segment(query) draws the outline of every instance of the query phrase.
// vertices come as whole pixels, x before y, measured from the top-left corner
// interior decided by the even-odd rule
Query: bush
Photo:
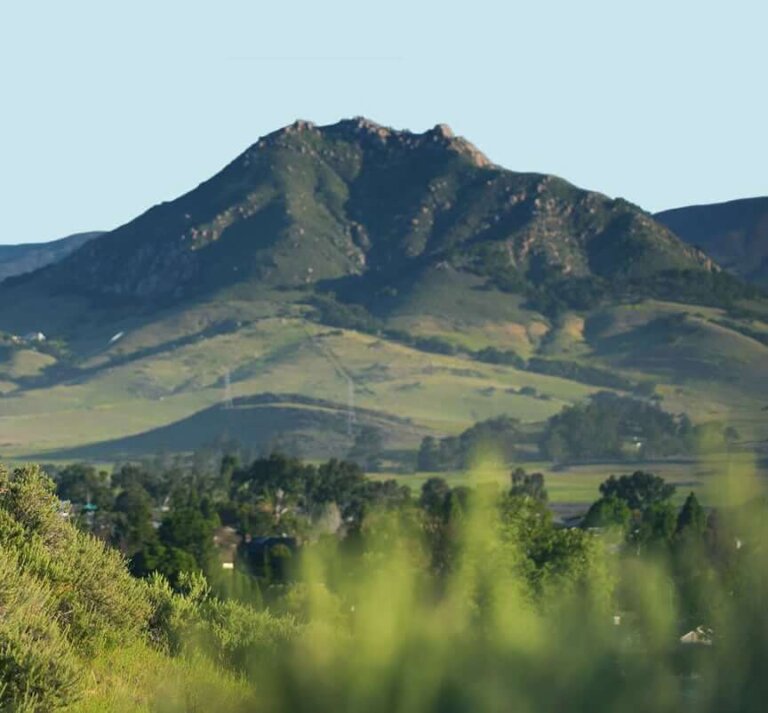
[[[4,614],[0,619],[0,680],[2,687],[0,697],[15,709],[48,710],[76,698],[80,689],[80,672],[85,661],[102,653],[108,648],[138,640],[145,631],[151,609],[145,586],[130,576],[120,555],[92,537],[77,530],[63,518],[59,511],[59,502],[53,494],[53,483],[38,467],[27,467],[10,472],[0,467],[0,605]]]
[[[527,367],[530,371],[564,378],[605,388],[630,391],[638,387],[635,382],[607,369],[579,364],[575,362],[535,357],[529,360]]]
[[[91,536],[76,529],[62,518],[52,481],[36,467],[15,470],[12,474],[0,471],[0,539],[18,555],[24,571],[37,578],[50,583],[56,593],[54,604],[61,624],[71,641],[86,653],[92,653],[102,646],[120,644],[142,632],[150,610],[142,585],[129,575],[122,556]]]
[[[473,358],[483,362],[492,364],[509,365],[520,369],[525,368],[525,360],[512,350],[503,350],[493,347],[487,347],[472,354]]]
[[[0,549],[0,608],[3,613],[0,619],[0,704],[4,710],[48,711],[76,700],[83,690],[83,666],[72,644],[67,638],[59,625],[58,608],[54,592],[50,586],[23,572],[23,565],[12,552]]]

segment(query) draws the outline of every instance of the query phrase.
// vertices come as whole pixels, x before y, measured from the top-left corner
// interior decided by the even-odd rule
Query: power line
[[[224,380],[224,394],[222,402],[223,404],[223,408],[228,410],[233,408],[233,401],[230,370],[228,368],[225,373]]]
[[[355,401],[355,381],[332,350],[323,343],[305,325],[303,327],[309,338],[311,343],[332,366],[339,376],[347,382],[347,433],[350,438],[354,437],[355,428],[357,423]]]

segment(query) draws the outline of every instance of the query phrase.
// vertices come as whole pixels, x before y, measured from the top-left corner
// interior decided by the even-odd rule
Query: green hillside
[[[557,177],[515,173],[494,165],[465,140],[454,136],[444,125],[419,135],[385,128],[363,119],[355,119],[320,128],[302,121],[263,138],[215,176],[175,201],[158,205],[130,223],[85,246],[60,263],[29,278],[18,278],[5,294],[65,293],[110,299],[113,304],[175,302],[233,286],[322,287],[324,282],[343,280],[337,287],[351,294],[382,292],[393,297],[415,286],[425,271],[449,265],[508,287],[582,278],[638,279],[675,270],[711,270],[707,257],[681,241],[636,206],[577,188]],[[9,325],[9,315],[0,313],[0,324]]]
[[[655,395],[668,411],[734,424],[748,448],[760,448],[768,435],[764,409],[768,404],[768,305],[762,293],[726,273],[635,205],[578,188],[557,177],[512,172],[496,165],[443,125],[421,134],[384,128],[362,118],[323,127],[301,122],[264,137],[214,177],[175,201],[162,204],[39,271],[6,280],[0,287],[0,454],[15,458],[27,455],[115,457],[165,449],[186,450],[229,436],[261,449],[286,444],[306,457],[322,457],[351,449],[357,428],[378,428],[389,452],[413,450],[425,434],[455,434],[484,419],[507,414],[534,429],[563,408],[604,389]],[[233,398],[240,408],[219,408]],[[23,336],[45,333],[44,342]]]

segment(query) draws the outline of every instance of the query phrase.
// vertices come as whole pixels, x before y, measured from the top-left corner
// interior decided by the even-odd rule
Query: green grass
[[[550,328],[547,320],[537,313],[523,307],[524,297],[487,288],[484,279],[446,268],[438,271],[429,271],[406,294],[402,295],[387,321],[388,326],[420,336],[438,336],[466,349],[477,350],[489,346],[517,351],[523,358],[532,355]]]
[[[0,403],[0,453],[9,458],[31,452],[38,453],[135,434],[166,425],[220,402],[224,394],[223,377],[230,370],[233,396],[246,396],[263,392],[298,393],[346,405],[348,383],[341,370],[354,378],[356,406],[411,418],[416,426],[435,429],[438,433],[455,433],[480,420],[505,413],[527,422],[542,420],[595,390],[581,384],[456,357],[429,354],[391,342],[348,331],[333,331],[299,319],[269,318],[252,323],[233,333],[207,338],[171,350],[93,371],[88,379],[24,392]],[[551,400],[522,396],[508,390],[531,385]],[[136,333],[133,344],[146,348],[151,342],[147,335]]]
[[[136,644],[109,652],[95,661],[90,673],[90,684],[81,700],[65,709],[69,713],[153,713],[157,711],[232,710],[254,709],[257,700],[252,688],[243,680],[216,666],[202,656],[172,658],[145,644]]]
[[[478,420],[506,414],[527,423],[540,422],[599,389],[593,386],[454,356],[431,354],[369,335],[321,326],[304,318],[308,307],[291,302],[302,295],[261,290],[248,295],[233,293],[228,301],[203,302],[180,310],[169,310],[147,321],[134,317],[86,329],[70,346],[82,359],[83,377],[15,393],[0,399],[0,455],[13,458],[131,436],[172,424],[220,402],[224,395],[224,376],[229,370],[233,396],[248,396],[265,392],[299,394],[347,405],[349,376],[355,381],[355,406],[413,420],[414,427],[439,434],[457,434]],[[439,282],[405,297],[390,324],[408,325],[418,334],[448,337],[472,350],[489,344],[530,354],[536,351],[613,368],[632,378],[656,381],[666,410],[690,413],[695,421],[722,420],[734,424],[745,440],[757,443],[768,436],[764,407],[768,404],[765,346],[713,322],[722,318],[722,310],[651,301],[599,311],[583,322],[578,315],[568,314],[550,331],[544,319],[521,308],[521,297],[453,284],[457,274],[447,269],[450,278],[440,290]],[[683,329],[650,334],[646,331],[661,317],[684,314]],[[535,387],[539,398],[515,393],[523,386]],[[410,436],[392,447],[413,448]],[[235,331],[216,333],[220,324],[230,324]],[[125,335],[113,345],[108,340],[118,331]],[[495,321],[491,306],[498,303]]]
[[[715,506],[720,500],[719,486],[733,467],[740,467],[741,462],[748,463],[748,471],[768,480],[768,467],[751,463],[740,456],[732,457],[722,454],[685,461],[660,461],[644,463],[621,462],[577,465],[556,469],[551,463],[539,462],[522,462],[507,466],[491,465],[475,469],[472,473],[462,472],[434,473],[419,472],[407,475],[388,473],[378,473],[370,476],[378,481],[391,478],[418,491],[426,480],[432,477],[443,477],[452,487],[485,483],[495,483],[504,489],[510,486],[510,471],[519,465],[531,472],[539,471],[544,474],[550,503],[554,505],[570,504],[587,506],[600,497],[599,486],[611,475],[617,475],[643,470],[653,472],[678,487],[674,500],[679,506],[690,491],[695,492],[704,505]]]
[[[0,366],[0,376],[6,379],[13,381],[19,379],[37,376],[46,368],[56,363],[56,359],[51,356],[32,349],[14,349],[11,353],[10,358]]]

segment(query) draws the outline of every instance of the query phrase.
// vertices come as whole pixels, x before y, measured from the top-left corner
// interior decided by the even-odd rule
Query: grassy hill
[[[533,425],[603,388],[656,392],[667,410],[734,423],[745,439],[758,444],[768,437],[764,408],[768,405],[768,304],[760,292],[719,271],[712,261],[634,205],[577,188],[556,177],[512,172],[495,165],[443,125],[422,134],[391,130],[359,118],[320,128],[302,121],[261,139],[213,178],[177,200],[156,207],[121,228],[89,242],[58,263],[2,283],[0,293],[0,453],[7,457],[60,454],[127,455],[146,449],[190,449],[231,433],[256,448],[287,442],[303,455],[320,457],[350,448],[347,418],[381,429],[389,450],[412,449],[423,434],[456,434],[476,421],[507,414]],[[50,337],[45,343],[29,343],[12,337],[40,330]],[[243,407],[223,411],[219,405],[230,397]]]

